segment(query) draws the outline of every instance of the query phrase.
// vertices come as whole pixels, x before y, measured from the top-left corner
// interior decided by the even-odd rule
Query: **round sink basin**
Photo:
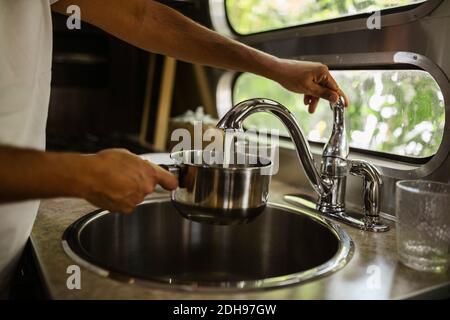
[[[352,241],[345,231],[333,223],[316,216],[281,205],[269,204],[263,213],[251,223],[232,226],[220,226],[193,222],[182,217],[168,199],[157,199],[144,202],[136,208],[132,215],[123,215],[106,211],[98,211],[88,214],[71,225],[63,235],[63,248],[76,262],[101,275],[128,282],[138,282],[146,284],[190,290],[236,290],[275,287],[301,283],[336,271],[344,266],[350,258],[353,248]]]

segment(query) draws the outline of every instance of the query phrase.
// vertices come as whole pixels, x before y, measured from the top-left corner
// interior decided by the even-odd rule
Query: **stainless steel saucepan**
[[[269,186],[271,177],[270,172],[271,164],[270,160],[249,154],[239,153],[225,154],[220,152],[196,150],[182,151],[170,154],[175,164],[161,166],[177,175],[179,180],[179,187],[171,193],[171,198],[174,205],[183,216],[193,221],[224,225],[246,223],[254,219],[265,209],[268,197]]]

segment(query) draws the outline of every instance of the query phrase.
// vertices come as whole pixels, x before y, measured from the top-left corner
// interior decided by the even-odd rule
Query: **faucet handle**
[[[364,178],[363,190],[364,188],[363,195],[364,206],[363,210],[364,216],[363,220],[364,224],[364,229],[367,230],[377,232],[389,231],[389,226],[385,225],[380,222],[380,210],[381,194],[380,190],[382,185],[381,175],[375,167],[367,161],[361,160],[349,160],[350,174]]]
[[[345,115],[344,110],[345,106],[342,97],[339,97],[339,100],[335,103],[330,103],[330,107],[333,112],[333,121],[332,130],[330,138],[324,148],[322,155],[323,158],[331,157],[334,158],[339,158],[345,160],[347,159],[349,152],[349,148],[345,126]]]
[[[330,107],[333,111],[336,108],[344,109],[345,107],[344,98],[341,96],[340,95],[338,101],[334,103],[330,102]]]

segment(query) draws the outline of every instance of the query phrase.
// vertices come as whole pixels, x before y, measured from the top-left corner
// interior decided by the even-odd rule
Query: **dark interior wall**
[[[204,104],[200,96],[199,89],[196,83],[195,76],[192,65],[188,63],[178,62],[177,67],[176,81],[175,83],[173,101],[172,116],[178,115],[188,110],[195,110],[197,106]],[[210,89],[215,88],[211,84]],[[210,68],[207,68],[207,71],[210,71]]]
[[[137,133],[139,129],[145,84],[148,55],[144,52],[125,43],[91,26],[84,24],[81,30],[72,31],[65,29],[65,17],[55,14],[53,19],[54,25],[54,41],[52,90],[47,130],[48,134],[65,135],[76,135],[88,132],[99,134],[105,134],[112,131],[119,131],[125,133]]]
[[[66,17],[53,13],[54,37],[53,67],[52,89],[47,127],[48,145],[51,146],[63,139],[83,139],[88,134],[99,136],[122,135],[138,136],[140,130],[148,67],[149,54],[122,41],[84,22],[81,30],[67,30],[66,25]],[[172,116],[178,115],[189,109],[193,109],[202,104],[191,64],[178,62],[174,91],[172,110]],[[205,25],[209,25],[209,21],[203,17],[205,8],[200,2],[178,1],[161,1],[197,21],[203,20]],[[152,141],[153,135],[152,128],[155,120],[163,61],[163,57],[158,55],[152,95],[150,119],[150,129],[146,141]],[[208,75],[212,75],[211,69],[208,69]]]

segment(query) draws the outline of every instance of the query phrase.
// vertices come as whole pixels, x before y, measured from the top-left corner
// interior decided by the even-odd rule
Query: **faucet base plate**
[[[284,196],[285,201],[294,205],[304,207],[315,210],[320,214],[326,217],[334,219],[356,228],[367,231],[376,232],[385,232],[389,230],[389,226],[384,224],[379,221],[379,217],[369,217],[365,216],[360,218],[356,218],[351,216],[346,213],[345,208],[340,208],[336,210],[328,210],[331,208],[326,208],[322,207],[321,209],[317,208],[317,204],[312,201],[312,197],[305,196],[296,194],[289,194]]]

